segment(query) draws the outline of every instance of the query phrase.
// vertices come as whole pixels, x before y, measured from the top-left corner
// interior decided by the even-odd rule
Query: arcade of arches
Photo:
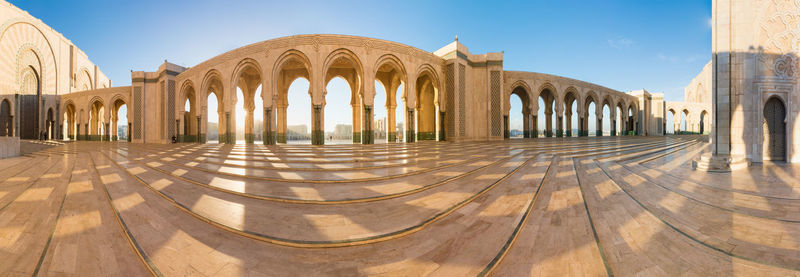
[[[0,158],[13,143],[35,149],[21,156],[0,159],[0,275],[159,276],[350,276],[359,275],[418,276],[555,276],[570,275],[615,276],[653,275],[800,276],[800,216],[796,211],[800,192],[798,88],[794,54],[749,51],[745,57],[716,56],[686,87],[683,101],[664,101],[664,94],[642,90],[624,92],[579,80],[541,73],[504,70],[504,52],[473,54],[457,40],[432,53],[387,40],[341,35],[301,35],[272,39],[235,49],[187,68],[166,61],[153,71],[131,71],[131,86],[114,86],[81,50],[46,25],[10,4],[0,1],[0,14],[12,14],[0,36],[0,72],[14,72],[14,76],[0,76]],[[742,152],[752,165],[724,173],[710,173],[706,159],[735,161]],[[749,92],[718,86],[733,76],[744,76]],[[748,70],[742,73],[736,65],[716,67],[732,60],[743,60]],[[731,3],[716,2],[714,12],[728,14]],[[761,26],[763,31],[778,30],[780,26]],[[765,63],[752,70],[750,62]]]

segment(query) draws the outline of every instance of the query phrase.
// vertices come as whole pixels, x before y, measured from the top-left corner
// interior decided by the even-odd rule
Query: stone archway
[[[573,126],[573,116],[578,116],[579,111],[578,107],[579,103],[577,91],[569,87],[564,97],[564,115],[563,119],[564,123],[565,135],[567,137],[572,137],[576,133],[572,131],[575,126]]]
[[[762,129],[763,133],[763,140],[762,144],[763,150],[763,155],[765,160],[781,161],[786,161],[786,126],[785,122],[786,114],[786,107],[782,101],[777,97],[773,97],[768,100],[764,106],[763,115],[764,117]]]
[[[376,65],[375,80],[383,86],[385,93],[385,103],[374,102],[375,111],[379,105],[384,105],[387,112],[385,136],[387,142],[405,141],[404,130],[407,128],[402,128],[399,133],[397,127],[398,126],[397,119],[401,120],[404,126],[411,120],[402,116],[398,119],[396,115],[398,104],[403,115],[406,115],[403,111],[407,110],[406,95],[406,79],[407,77],[405,68],[400,59],[388,53],[377,60]],[[396,92],[402,88],[399,97]],[[402,101],[398,101],[398,96]],[[375,97],[377,100],[377,92]],[[376,129],[376,133],[380,131]]]
[[[63,140],[76,140],[78,122],[76,120],[76,111],[75,106],[72,102],[68,102],[64,107],[63,128],[62,133],[63,131]]]
[[[290,88],[297,79],[305,79],[310,83],[313,79],[311,62],[301,51],[295,50],[289,50],[280,56],[275,63],[273,74],[275,82],[275,91],[277,91],[277,95],[274,102],[276,129],[275,140],[268,139],[268,144],[277,143],[287,143],[288,138],[292,137],[296,137],[301,140],[305,140],[306,133],[301,134],[296,130],[289,130],[287,123],[287,110],[290,104],[288,100],[288,95]],[[311,122],[311,128],[313,131],[318,122],[321,126],[322,115],[314,112],[314,108],[322,109],[319,107],[312,107]],[[265,120],[267,123],[265,127],[268,133],[272,131],[272,115],[271,108],[267,107],[265,111]],[[312,91],[313,87],[311,84],[307,93],[309,100],[312,100]],[[308,102],[313,106],[313,101]],[[295,103],[292,105],[299,105]]]
[[[39,75],[33,67],[27,67],[21,75],[22,77],[21,81],[19,108],[16,110],[19,111],[19,130],[20,138],[25,139],[38,139],[40,129],[39,122],[39,104],[41,95],[40,80]]]
[[[444,118],[439,113],[440,109],[438,101],[438,87],[435,77],[431,71],[426,69],[418,77],[416,83],[417,100],[416,105],[416,140],[444,140],[444,133],[440,130],[444,130],[444,126],[439,125],[437,131],[437,122],[441,122],[436,118]]]
[[[89,107],[89,124],[88,128],[89,134],[89,140],[108,140],[108,124],[105,120],[106,107],[103,105],[103,101],[99,99],[93,99]]]
[[[234,71],[232,79],[234,82],[231,87],[231,95],[235,109],[231,128],[233,135],[233,141],[242,140],[247,144],[253,144],[257,140],[263,140],[263,117],[261,116],[263,107],[263,89],[262,72],[261,67],[255,60],[249,59],[245,59],[239,63]],[[262,120],[262,124],[255,124],[256,112]],[[186,101],[190,102],[189,107],[191,111],[192,95],[188,93]],[[256,94],[260,98],[259,105],[256,105]],[[187,123],[192,115],[185,115]],[[191,129],[191,123],[187,126]],[[192,130],[184,130],[190,133]]]
[[[312,144],[324,144],[326,132],[334,134],[332,136],[347,138],[345,134],[340,134],[342,130],[336,130],[336,126],[326,126],[333,125],[336,122],[325,119],[328,109],[328,102],[334,98],[336,93],[341,91],[335,91],[329,92],[328,89],[333,87],[329,85],[334,78],[339,78],[347,83],[351,113],[352,128],[350,140],[354,143],[370,144],[374,142],[373,131],[373,106],[366,105],[363,98],[363,67],[360,60],[352,51],[345,49],[339,49],[330,54],[323,65],[324,72],[323,93],[325,100],[320,110],[315,105],[314,110],[315,113],[320,112],[321,114],[314,116],[321,118],[320,122],[322,126],[317,126],[317,129],[312,129]],[[335,109],[340,109],[344,107],[329,107]],[[331,98],[327,95],[331,93]],[[327,120],[330,124],[325,124]]]
[[[530,108],[531,104],[529,94],[525,87],[520,85],[514,88],[509,96],[509,101],[508,107],[509,105],[508,124],[504,124],[506,128],[505,129],[506,138],[514,137],[514,135],[510,133],[512,128],[511,125],[513,115],[510,113],[511,107],[510,103],[512,97],[516,97],[520,100],[521,106],[521,110],[520,110],[522,118],[522,138],[529,138],[532,136],[530,118],[531,120],[531,113]]]
[[[544,127],[544,135],[547,137],[553,137],[555,133],[554,128],[556,123],[553,117],[556,109],[556,97],[558,94],[553,86],[549,84],[545,84],[539,91],[539,102],[537,114],[534,121],[535,126],[534,137],[538,136],[538,130],[540,130]],[[539,126],[538,122],[540,115],[544,117],[544,126]]]

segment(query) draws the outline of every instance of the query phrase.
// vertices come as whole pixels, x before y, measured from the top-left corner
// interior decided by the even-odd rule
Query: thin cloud
[[[636,42],[632,40],[627,38],[621,37],[620,38],[614,39],[609,39],[607,40],[609,45],[610,46],[616,49],[622,49],[632,47],[635,43]]]

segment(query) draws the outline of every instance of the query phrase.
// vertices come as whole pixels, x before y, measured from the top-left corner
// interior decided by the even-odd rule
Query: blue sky
[[[222,53],[251,43],[294,34],[323,33],[349,34],[385,39],[411,45],[427,51],[434,51],[452,41],[455,36],[474,53],[505,51],[504,69],[531,71],[570,77],[625,91],[644,88],[654,92],[664,91],[666,100],[683,100],[683,88],[711,58],[711,1],[614,1],[444,1],[143,1],[11,1],[13,4],[25,10],[63,34],[85,52],[119,86],[130,84],[130,70],[154,71],[165,59],[184,66],[192,66]],[[327,111],[326,116],[341,115],[340,121],[349,123],[349,116]],[[343,84],[334,89],[347,89]],[[346,91],[334,95],[349,95]]]

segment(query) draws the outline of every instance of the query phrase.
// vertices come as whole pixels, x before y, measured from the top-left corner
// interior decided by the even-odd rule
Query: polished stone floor
[[[0,276],[62,275],[83,276],[314,276],[322,275],[445,276],[493,275],[498,276],[634,275],[651,276],[697,275],[800,276],[800,165],[756,164],[745,170],[727,174],[698,172],[691,169],[691,160],[710,149],[703,136],[671,136],[667,137],[609,137],[522,139],[498,142],[382,144],[372,145],[283,146],[194,144],[157,145],[99,142],[75,142],[41,150],[22,157],[0,160]]]

